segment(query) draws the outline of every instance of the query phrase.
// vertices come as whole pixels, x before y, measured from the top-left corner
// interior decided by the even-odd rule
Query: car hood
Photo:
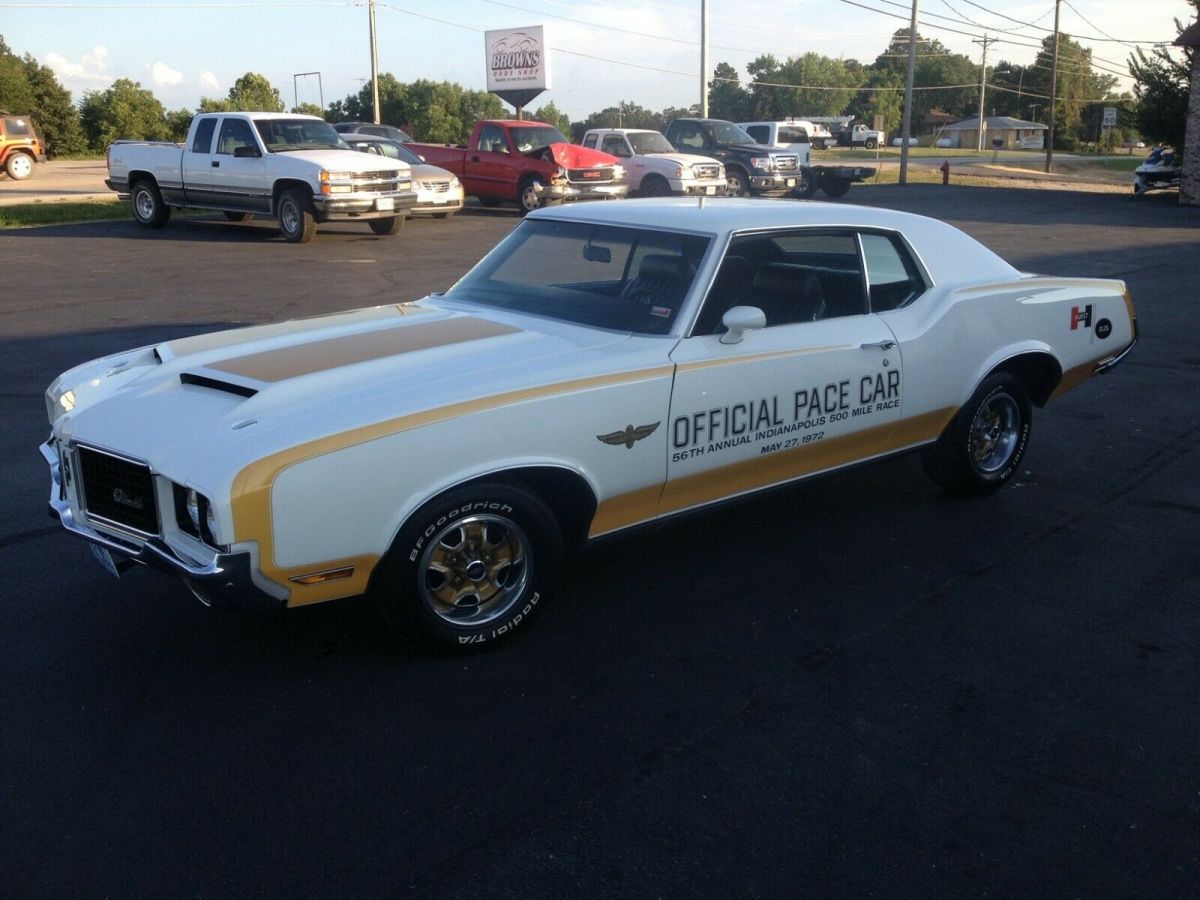
[[[610,154],[574,144],[559,142],[555,142],[533,151],[529,151],[526,155],[531,157],[547,159],[565,168],[572,169],[620,164],[620,159]]]
[[[281,159],[302,160],[333,172],[352,172],[356,173],[377,172],[387,172],[409,169],[409,164],[400,160],[380,157],[350,149],[331,148],[320,150],[299,150],[273,154]]]
[[[730,145],[729,149],[744,152],[768,155],[774,154],[776,155],[780,154],[795,155],[793,151],[784,151],[779,148],[771,146],[752,143],[738,144]]]
[[[711,165],[715,163],[719,164],[719,161],[712,157],[693,154],[673,152],[669,153],[663,153],[645,154],[643,158],[655,160],[663,160],[686,166],[701,164]]]
[[[621,353],[597,352],[630,341],[629,335],[525,317],[490,315],[485,310],[459,311],[424,301],[195,336],[97,360],[62,374],[46,393],[58,436],[149,461],[154,469],[180,482],[207,486],[265,454],[374,423],[547,383],[556,383],[624,364]]]

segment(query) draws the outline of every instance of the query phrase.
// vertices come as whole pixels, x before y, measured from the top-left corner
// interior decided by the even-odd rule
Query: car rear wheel
[[[808,199],[815,195],[818,187],[817,181],[812,171],[804,167],[800,173],[799,181],[797,187],[792,191],[792,196],[797,199]]]
[[[34,163],[32,158],[27,154],[23,152],[15,152],[5,161],[5,171],[9,177],[15,180],[24,180],[32,175]]]
[[[922,463],[927,474],[937,483],[954,492],[969,495],[983,495],[993,492],[1009,482],[1018,471],[1028,444],[1031,424],[1031,405],[1024,387],[1011,375],[1002,372],[988,376],[965,405],[960,409],[937,442],[922,451]]]
[[[370,591],[382,616],[403,638],[422,637],[453,647],[488,646],[508,636],[531,618],[543,601],[543,594],[562,562],[562,536],[553,514],[537,496],[513,485],[482,483],[449,491],[421,507],[401,529],[373,579]]]
[[[404,215],[370,220],[369,225],[372,231],[377,235],[393,235],[399,232],[403,226],[405,219]]]
[[[130,198],[132,214],[139,225],[149,228],[163,228],[169,219],[170,209],[164,202],[159,190],[153,181],[143,179],[135,183],[132,188]]]
[[[310,241],[314,238],[317,230],[317,224],[311,205],[298,189],[290,189],[283,192],[280,198],[277,213],[279,225],[286,240],[293,243],[302,243]]]

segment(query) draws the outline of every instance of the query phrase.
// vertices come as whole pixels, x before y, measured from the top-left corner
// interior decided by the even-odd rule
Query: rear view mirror
[[[249,146],[241,146],[234,148],[233,158],[260,158],[262,153],[255,147]]]
[[[610,248],[601,246],[594,245],[589,242],[583,247],[583,257],[590,262],[611,263],[612,255]]]

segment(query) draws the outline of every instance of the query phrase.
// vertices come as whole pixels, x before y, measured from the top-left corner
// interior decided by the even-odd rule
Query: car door
[[[671,353],[677,368],[669,421],[667,478],[659,511],[671,513],[884,454],[893,448],[894,431],[902,415],[903,377],[902,357],[891,330],[879,316],[870,312],[858,236],[851,231],[808,231],[758,233],[733,239],[689,335]],[[733,306],[756,307],[764,312],[767,326],[729,336],[721,324],[723,314]]]
[[[515,167],[520,164],[514,161],[514,154],[504,127],[498,125],[488,124],[480,128],[477,144],[467,150],[464,162],[464,189],[468,194],[509,199],[516,196]]]
[[[212,195],[215,170],[213,166],[214,158],[212,153],[218,121],[218,117],[209,117],[198,120],[191,145],[184,149],[182,156],[182,178],[186,201],[201,205],[208,205],[217,202]]]
[[[626,171],[630,191],[638,190],[646,173],[647,163],[644,157],[634,156],[625,134],[606,134],[599,149],[621,159]]]

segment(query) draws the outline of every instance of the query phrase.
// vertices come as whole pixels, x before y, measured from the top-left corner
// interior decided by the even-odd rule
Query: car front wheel
[[[1031,404],[1021,383],[1008,373],[996,373],[984,380],[965,406],[961,408],[938,441],[922,451],[922,462],[926,472],[935,482],[957,493],[969,495],[983,495],[995,491],[1011,480],[1017,472],[1028,445],[1031,422]]]
[[[748,177],[745,173],[738,170],[732,170],[727,173],[728,177],[727,195],[734,197],[747,197],[751,196],[750,182]]]
[[[277,211],[278,221],[282,232],[287,242],[300,243],[311,241],[316,236],[317,224],[311,205],[299,190],[290,189],[283,192],[280,198]]]
[[[425,637],[439,643],[462,648],[492,645],[529,621],[543,603],[545,591],[562,562],[562,537],[554,516],[541,499],[519,487],[502,484],[482,483],[452,490],[422,506],[401,529],[372,581],[371,592],[382,617],[403,637]]]
[[[31,176],[33,172],[33,158],[23,152],[14,152],[5,163],[5,171],[12,180],[23,180]]]

